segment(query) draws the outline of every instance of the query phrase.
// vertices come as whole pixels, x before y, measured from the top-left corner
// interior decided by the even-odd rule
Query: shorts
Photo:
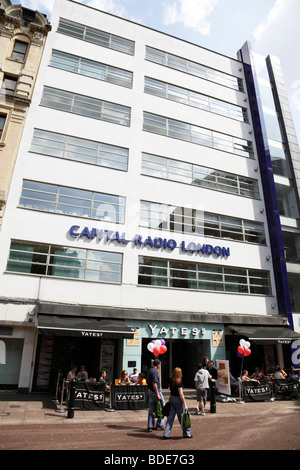
[[[207,389],[197,389],[197,401],[200,402],[206,402],[207,400]]]

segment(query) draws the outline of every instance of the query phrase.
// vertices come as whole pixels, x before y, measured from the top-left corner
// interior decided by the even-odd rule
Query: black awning
[[[230,329],[235,333],[241,336],[245,336],[250,341],[252,341],[258,344],[278,344],[276,343],[288,344],[297,339],[300,339],[300,334],[292,330],[287,327],[276,327],[240,326],[230,326]]]
[[[86,318],[70,316],[44,315],[39,313],[38,318],[38,325],[39,333],[46,335],[75,336],[82,337],[101,338],[127,338],[132,339],[134,336],[134,332],[130,327],[126,326],[125,322],[120,320],[90,318]]]

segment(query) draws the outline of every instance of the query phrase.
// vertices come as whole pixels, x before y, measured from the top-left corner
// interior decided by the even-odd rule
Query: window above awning
[[[133,329],[127,326],[124,321],[119,320],[91,318],[68,316],[47,315],[39,314],[38,317],[38,325],[39,333],[46,335],[75,336],[79,337],[102,338],[127,338],[131,339],[134,337],[134,333]]]
[[[277,327],[239,326],[229,326],[232,332],[241,336],[245,336],[250,341],[252,341],[258,344],[275,344],[279,343],[284,344],[288,344],[295,340],[300,339],[300,334],[292,330],[287,327]]]

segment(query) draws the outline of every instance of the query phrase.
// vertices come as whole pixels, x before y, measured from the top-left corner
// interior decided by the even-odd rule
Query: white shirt
[[[212,377],[206,369],[201,369],[196,373],[194,381],[197,382],[197,388],[202,389],[207,389],[209,388],[209,384],[208,380]]]

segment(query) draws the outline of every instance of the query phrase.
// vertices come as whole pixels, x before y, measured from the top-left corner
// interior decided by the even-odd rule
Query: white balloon
[[[153,352],[154,344],[150,342],[149,344],[148,342],[147,349],[151,352]]]
[[[246,349],[250,348],[250,342],[246,341],[245,340],[244,346]]]
[[[156,347],[160,347],[161,345],[161,339],[160,341],[159,339],[155,341],[155,345]]]
[[[239,342],[239,344],[243,347],[247,347],[245,345],[246,341],[243,339],[242,338]]]

